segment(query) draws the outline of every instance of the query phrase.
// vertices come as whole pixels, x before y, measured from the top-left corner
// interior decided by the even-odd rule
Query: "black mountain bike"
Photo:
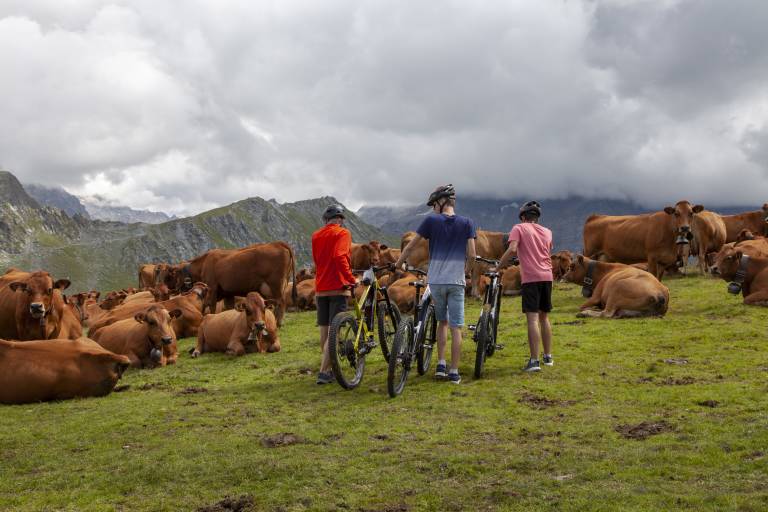
[[[372,267],[364,271],[361,284],[366,287],[359,300],[354,303],[354,311],[341,312],[334,317],[329,328],[328,349],[335,378],[344,389],[352,389],[358,386],[362,379],[365,367],[365,357],[380,344],[385,360],[389,360],[388,348],[392,345],[400,320],[400,313],[396,305],[390,301],[386,287],[380,287],[375,273],[391,267],[389,265],[380,267]],[[374,334],[378,333],[378,343]],[[378,300],[380,294],[382,299]]]
[[[429,288],[421,279],[408,284],[416,288],[413,317],[405,317],[400,321],[390,355],[387,382],[389,395],[393,398],[402,393],[413,362],[416,361],[418,374],[423,375],[427,372],[430,366],[433,349],[436,342],[436,332],[437,325],[435,317],[434,306]],[[409,271],[425,277],[426,272],[409,267]]]
[[[502,294],[500,274],[496,272],[486,272],[482,274],[489,277],[491,282],[486,289],[482,309],[478,322],[474,327],[470,326],[474,332],[473,339],[476,343],[476,358],[474,370],[474,378],[481,378],[486,358],[492,356],[496,349],[502,349],[503,345],[497,344],[497,336]],[[486,263],[494,267],[498,267],[499,261],[491,260],[477,256],[475,260]]]

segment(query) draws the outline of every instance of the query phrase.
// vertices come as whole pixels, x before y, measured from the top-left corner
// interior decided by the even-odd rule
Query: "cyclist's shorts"
[[[552,281],[541,281],[522,284],[522,313],[549,312],[552,310],[552,302],[551,298],[552,292]]]
[[[315,298],[317,309],[317,326],[329,326],[334,317],[340,312],[343,312],[347,310],[347,303],[348,297],[341,295],[336,295],[332,296],[316,296]]]
[[[448,320],[451,327],[460,327],[464,325],[464,304],[465,288],[463,285],[443,284],[429,284],[430,289],[435,308],[435,316],[437,321],[444,321]]]

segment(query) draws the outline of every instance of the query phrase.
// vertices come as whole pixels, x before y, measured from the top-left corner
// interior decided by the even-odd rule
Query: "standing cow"
[[[29,340],[51,339],[58,337],[65,306],[61,292],[71,284],[66,278],[54,281],[48,272],[40,271],[31,273],[14,270],[0,276],[0,338],[24,341]]]
[[[721,216],[715,213],[708,211],[702,211],[693,216],[691,224],[693,239],[691,242],[691,252],[697,256],[698,264],[703,274],[707,273],[709,265],[708,266],[707,255],[711,253],[718,253],[726,241],[727,234],[726,226]]]
[[[691,236],[691,225],[693,217],[705,208],[701,205],[692,206],[689,201],[680,201],[673,207],[666,207],[663,211],[647,214],[622,216],[592,215],[585,222],[583,234],[584,240],[584,252],[589,258],[629,264],[648,262],[648,272],[661,279],[667,267],[674,265],[678,262],[680,253],[678,242],[687,243]]]
[[[721,216],[726,228],[726,243],[735,242],[739,233],[744,229],[746,229],[757,235],[768,235],[768,203],[764,203],[761,210],[753,211],[732,215],[723,215]]]

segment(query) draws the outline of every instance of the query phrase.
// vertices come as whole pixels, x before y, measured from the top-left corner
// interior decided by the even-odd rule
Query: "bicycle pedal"
[[[469,331],[475,331],[476,329],[476,325],[474,324],[468,324],[467,327]]]

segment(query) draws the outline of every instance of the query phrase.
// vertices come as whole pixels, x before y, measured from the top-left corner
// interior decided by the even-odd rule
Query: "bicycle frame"
[[[356,318],[361,321],[358,323],[363,327],[357,330],[354,342],[354,347],[355,351],[359,351],[360,341],[373,337],[374,325],[377,319],[378,295],[382,294],[386,303],[386,307],[390,308],[390,300],[385,288],[380,287],[377,279],[375,273],[389,267],[371,267],[363,272],[362,285],[366,287],[363,292],[359,300],[354,302],[354,310]]]

